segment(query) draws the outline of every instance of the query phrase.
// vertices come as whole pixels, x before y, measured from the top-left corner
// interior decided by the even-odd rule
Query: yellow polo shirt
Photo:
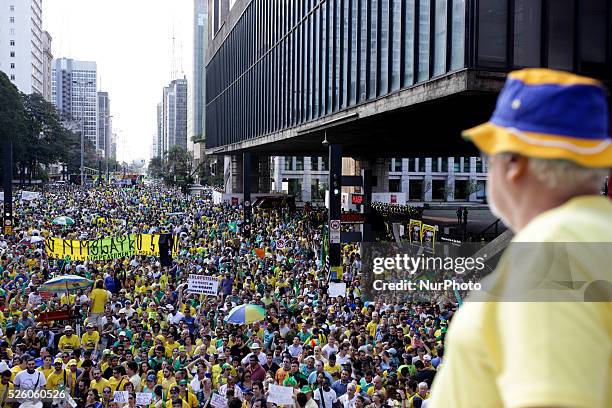
[[[95,380],[95,379],[91,381],[90,388],[96,389],[98,391],[99,395],[103,395],[103,391],[105,387],[110,386],[110,384],[108,380],[104,378],[100,378],[100,380],[99,381]],[[111,391],[113,391],[112,389],[111,387]]]
[[[516,290],[533,288],[534,279],[553,277],[531,302],[478,302],[475,294],[462,305],[451,322],[446,338],[445,360],[434,381],[429,408],[478,407],[505,407],[514,408],[545,407],[612,408],[612,302],[584,302],[584,283],[603,279],[610,282],[610,253],[605,253],[612,242],[612,201],[600,196],[583,196],[571,200],[559,207],[539,215],[517,234],[510,249],[506,250],[495,271],[482,282],[492,283],[496,295],[503,294],[506,301],[518,297]],[[564,301],[542,302],[540,295],[549,293],[555,296],[562,293]],[[553,246],[558,250],[564,247],[561,253],[550,254],[552,244],[542,246],[541,242],[574,243]],[[563,282],[557,276],[570,276],[574,289],[562,288]],[[525,253],[526,243],[537,249]]]

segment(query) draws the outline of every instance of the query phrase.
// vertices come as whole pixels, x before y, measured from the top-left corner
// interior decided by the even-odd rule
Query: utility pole
[[[3,157],[4,165],[3,164],[4,170],[3,184],[4,198],[3,225],[3,233],[8,235],[13,233],[12,197],[12,184],[13,170],[12,147],[12,140],[8,140],[5,144]]]

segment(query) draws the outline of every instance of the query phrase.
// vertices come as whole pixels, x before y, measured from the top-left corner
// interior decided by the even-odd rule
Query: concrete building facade
[[[83,128],[85,138],[92,143],[97,152],[98,146],[98,103],[97,80],[97,64],[93,61],[81,61],[63,58],[53,60],[52,73],[52,102],[56,107],[63,122],[75,131],[80,132]]]
[[[51,47],[52,43],[52,37],[47,31],[43,31],[43,53],[42,57],[43,61],[43,96],[47,101],[51,102],[52,95],[51,91],[52,87],[52,74],[53,56]]]
[[[187,150],[187,87],[188,89],[187,78],[172,80],[169,85],[163,89],[163,93],[161,107],[161,123],[162,127],[161,140],[159,152],[162,157],[171,147],[177,145]],[[158,118],[158,127],[160,122]]]
[[[0,71],[5,72],[13,84],[22,92],[27,94],[36,93],[44,95],[43,81],[44,77],[43,57],[44,39],[42,27],[42,0],[0,0]]]
[[[189,82],[188,91],[188,130],[187,149],[193,153],[194,161],[194,166],[198,166],[202,160],[204,140],[205,106],[206,83],[205,76],[205,58],[208,41],[208,0],[193,0],[194,4],[193,39],[193,72]]]
[[[110,107],[110,101],[108,93],[100,91],[98,94],[98,143],[97,147],[103,158],[111,158],[112,130],[112,117]]]

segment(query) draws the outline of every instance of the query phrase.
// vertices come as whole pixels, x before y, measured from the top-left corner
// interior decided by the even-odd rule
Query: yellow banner
[[[159,256],[159,243],[160,235],[154,234],[131,234],[126,236],[114,237],[108,237],[97,240],[88,241],[72,240],[66,240],[54,237],[45,239],[45,249],[49,258],[58,259],[63,259],[68,258],[72,260],[97,260],[114,259],[133,255],[152,256]],[[172,253],[173,257],[178,255],[180,247],[180,243],[178,237],[174,235],[173,242]]]
[[[62,259],[68,257],[72,260],[89,260],[89,245],[90,241],[66,240],[59,238],[52,237],[45,240],[45,250],[49,258]]]

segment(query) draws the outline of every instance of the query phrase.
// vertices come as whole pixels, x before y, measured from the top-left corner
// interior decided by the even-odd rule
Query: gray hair
[[[590,168],[584,167],[572,161],[559,159],[549,159],[529,158],[529,168],[534,174],[538,180],[542,182],[550,188],[572,191],[578,188],[591,188],[595,190],[601,189],[604,179],[609,173],[609,169],[605,168]]]
[[[534,173],[535,177],[549,188],[554,189],[558,189],[570,192],[579,188],[582,189],[589,188],[594,190],[598,190],[602,188],[604,179],[609,175],[610,168],[588,168],[569,160],[561,159],[551,159],[533,158],[529,157],[529,170]],[[513,153],[506,152],[495,155],[501,158],[507,158],[512,157]]]

